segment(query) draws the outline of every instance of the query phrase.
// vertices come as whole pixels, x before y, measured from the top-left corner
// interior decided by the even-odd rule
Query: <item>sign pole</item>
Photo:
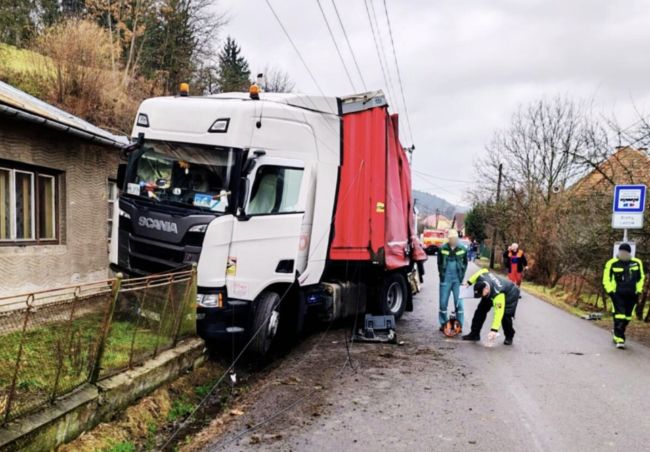
[[[624,242],[628,243],[628,229],[624,229],[623,243]]]

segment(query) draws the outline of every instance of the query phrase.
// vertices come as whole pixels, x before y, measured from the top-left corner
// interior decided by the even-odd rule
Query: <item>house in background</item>
[[[636,149],[629,146],[619,146],[613,154],[603,162],[596,166],[592,171],[575,183],[571,189],[573,194],[577,196],[581,196],[596,192],[603,193],[611,199],[613,192],[613,186],[617,184],[650,184],[650,158],[648,154],[647,149],[643,148]]]
[[[461,237],[465,237],[465,213],[455,213],[452,219],[451,229],[456,229]]]
[[[0,81],[0,296],[16,293],[102,279],[108,277],[108,259],[107,250],[112,204],[117,193],[115,181],[121,150],[128,142],[127,137],[118,137],[33,97]]]

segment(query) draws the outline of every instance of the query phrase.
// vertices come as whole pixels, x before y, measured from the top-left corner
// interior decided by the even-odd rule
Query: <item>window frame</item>
[[[13,207],[14,211],[12,216],[14,241],[19,243],[24,242],[33,242],[37,240],[37,233],[36,222],[37,224],[36,214],[37,194],[35,190],[35,180],[38,178],[37,173],[20,169],[15,169],[12,171],[13,183]],[[31,177],[30,196],[31,229],[29,238],[17,238],[17,231],[18,217],[16,211],[16,177],[18,173],[22,174],[26,174]]]
[[[254,177],[250,179],[250,185],[244,210],[247,217],[259,217],[283,215],[305,214],[303,195],[302,190],[305,179],[306,171],[305,167],[295,164],[290,164],[274,161],[266,161],[255,167]],[[286,170],[298,170],[302,172],[299,191],[298,204],[303,208],[298,210],[287,212],[252,213],[248,212],[249,207],[252,200],[253,190],[260,171],[261,170],[266,167],[279,168]]]
[[[107,210],[108,216],[107,223],[108,227],[107,236],[109,247],[112,239],[113,217],[114,209],[118,208],[118,203],[120,192],[120,190],[116,179],[108,178],[107,183]],[[114,194],[114,197],[110,196]]]
[[[10,213],[9,211],[10,239],[0,239],[0,247],[50,245],[61,244],[60,229],[61,213],[59,212],[60,200],[60,178],[64,172],[23,163],[0,159],[0,170],[8,171],[10,182],[9,201]],[[16,212],[16,173],[31,175],[31,213],[32,217],[31,232],[31,238],[16,238],[17,219]],[[54,204],[52,213],[54,230],[54,237],[40,239],[40,222],[38,217],[40,209],[39,177],[52,179]]]
[[[40,219],[34,223],[37,224],[36,231],[36,239],[41,242],[57,240],[58,236],[57,209],[58,204],[57,201],[57,191],[58,187],[57,180],[57,175],[42,173],[36,173],[36,179],[44,178],[47,179],[51,179],[52,183],[52,194],[53,198],[52,213],[52,220],[54,236],[50,238],[40,238]],[[38,183],[39,192],[35,196],[35,202],[38,202],[40,210],[40,179]]]

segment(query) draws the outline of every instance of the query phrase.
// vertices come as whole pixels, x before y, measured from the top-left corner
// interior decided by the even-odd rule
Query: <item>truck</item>
[[[425,252],[429,255],[435,255],[438,251],[446,241],[447,232],[443,230],[429,229],[425,229],[422,234],[422,242]]]
[[[132,143],[118,172],[121,190],[115,215],[110,252],[111,267],[132,276],[171,271],[190,265],[197,265],[197,331],[210,347],[234,341],[247,343],[251,352],[264,356],[279,337],[294,337],[304,329],[306,318],[328,321],[369,312],[400,317],[405,310],[413,310],[413,295],[418,289],[426,256],[417,238],[408,155],[399,140],[397,115],[389,113],[386,98],[381,91],[338,97],[262,92],[253,84],[250,93],[228,93],[206,96],[189,96],[186,90],[179,95],[147,99],[140,105],[133,128]]]

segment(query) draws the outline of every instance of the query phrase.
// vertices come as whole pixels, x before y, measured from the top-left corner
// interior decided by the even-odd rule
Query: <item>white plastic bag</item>
[[[489,348],[493,347],[496,343],[497,339],[500,337],[500,333],[497,332],[496,334],[492,335],[488,335],[488,336],[483,343],[485,347],[489,347]]]

